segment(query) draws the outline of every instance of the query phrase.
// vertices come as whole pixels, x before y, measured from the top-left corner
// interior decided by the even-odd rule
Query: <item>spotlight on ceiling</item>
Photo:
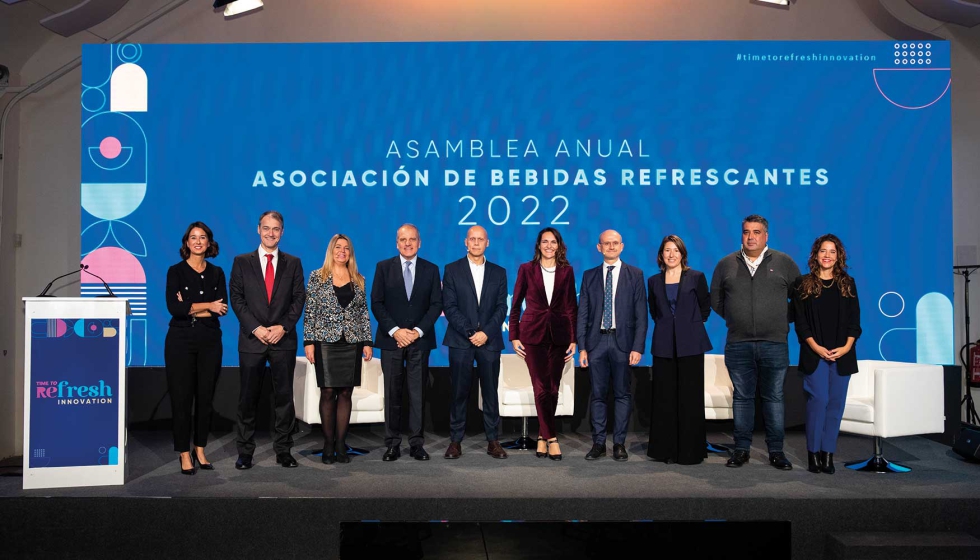
[[[231,17],[262,8],[264,5],[262,0],[215,0],[213,4],[214,8],[224,7],[223,15],[226,17]]]
[[[752,0],[752,3],[767,5],[780,6],[789,7],[789,0]]]

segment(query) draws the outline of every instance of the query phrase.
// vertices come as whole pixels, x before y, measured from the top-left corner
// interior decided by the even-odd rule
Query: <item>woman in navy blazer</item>
[[[677,235],[667,235],[658,249],[657,262],[662,272],[648,279],[648,299],[651,316],[655,324],[651,351],[654,357],[652,388],[652,412],[649,444],[647,454],[651,459],[668,463],[699,464],[706,456],[704,417],[704,353],[712,349],[704,324],[710,314],[710,301],[707,283],[704,274],[689,267],[686,246]]]
[[[558,443],[555,425],[555,415],[558,399],[558,389],[564,363],[572,359],[575,351],[575,330],[577,307],[574,272],[566,257],[566,247],[557,229],[547,227],[538,233],[533,261],[520,265],[513,295],[509,324],[509,337],[517,354],[526,361],[532,382],[539,425],[536,457],[548,456],[551,460],[561,460],[562,456]],[[522,317],[521,308],[526,299],[527,304]]]

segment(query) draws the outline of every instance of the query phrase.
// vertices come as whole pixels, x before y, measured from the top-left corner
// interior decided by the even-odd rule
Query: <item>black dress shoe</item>
[[[328,452],[326,448],[323,449],[321,460],[323,464],[332,464],[336,462],[336,454],[332,452]]]
[[[337,443],[335,455],[336,462],[342,464],[347,464],[351,462],[350,457],[347,452],[347,447],[346,443]]]
[[[624,444],[614,444],[613,449],[613,459],[616,461],[627,461],[629,456]]]
[[[741,466],[749,461],[749,455],[748,451],[740,450],[736,450],[728,460],[726,463],[726,467],[737,468]]]
[[[821,451],[820,454],[820,468],[821,472],[828,474],[834,474],[836,470],[833,461],[833,453]]]
[[[429,455],[424,449],[421,445],[417,446],[411,446],[410,448],[409,455],[415,459],[421,461],[426,461],[430,459]]]
[[[818,453],[812,452],[808,452],[808,464],[807,471],[813,473],[821,473],[822,467]]]
[[[383,461],[388,462],[397,460],[401,456],[400,450],[398,446],[392,446],[387,448],[386,452],[383,454],[382,459]]]
[[[585,457],[586,460],[596,460],[606,456],[607,450],[604,444],[600,445],[600,444],[595,443]]]
[[[298,467],[298,463],[289,452],[285,452],[277,454],[276,458],[276,462],[283,467],[289,468],[293,468]]]
[[[774,453],[770,453],[769,457],[769,461],[772,466],[778,469],[783,470],[790,470],[793,468],[791,463],[786,457],[784,453],[780,452],[776,452]]]
[[[235,468],[239,470],[246,470],[252,468],[252,455],[239,455],[235,465]]]

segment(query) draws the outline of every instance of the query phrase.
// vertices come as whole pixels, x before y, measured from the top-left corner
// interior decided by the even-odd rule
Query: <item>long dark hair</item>
[[[193,229],[198,228],[202,229],[205,233],[209,242],[209,246],[205,253],[204,258],[211,258],[216,257],[219,253],[219,248],[218,244],[214,239],[212,231],[206,224],[200,221],[197,221],[190,224],[183,235],[179,252],[182,259],[187,260],[190,256],[190,251],[187,247],[187,243],[190,234]]]
[[[667,268],[666,264],[663,258],[663,253],[667,242],[673,242],[678,249],[681,255],[681,270],[684,271],[690,270],[688,263],[688,253],[685,244],[679,236],[671,234],[664,237],[658,250],[657,257],[657,262],[659,267],[662,272],[665,272]]]
[[[533,262],[539,263],[542,257],[540,249],[540,245],[544,234],[549,232],[554,235],[558,245],[555,258],[556,258],[556,267],[569,266],[566,254],[567,250],[561,235],[558,230],[552,227],[546,227],[539,232],[535,243]]]
[[[809,273],[804,275],[799,290],[801,299],[805,299],[810,296],[819,297],[824,287],[819,276],[820,270],[818,255],[822,244],[826,242],[834,243],[837,253],[837,260],[833,268],[832,273],[841,295],[845,297],[855,297],[854,282],[847,271],[848,267],[846,263],[846,250],[840,239],[835,235],[828,233],[817,238],[813,243],[808,261]]]

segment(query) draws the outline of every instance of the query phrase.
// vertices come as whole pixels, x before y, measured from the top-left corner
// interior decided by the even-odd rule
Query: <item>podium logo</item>
[[[111,386],[107,385],[104,380],[99,380],[98,385],[72,385],[67,381],[37,381],[35,388],[35,399],[56,399],[58,405],[96,405],[113,403],[113,392]]]

